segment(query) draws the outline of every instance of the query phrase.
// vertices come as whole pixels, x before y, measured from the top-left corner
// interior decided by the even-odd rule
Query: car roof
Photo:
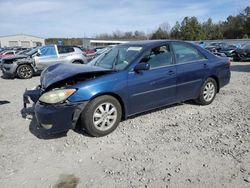
[[[133,41],[126,43],[120,45],[127,46],[125,45],[130,45],[137,46],[135,45],[140,46],[149,46],[154,45],[161,44],[165,42],[173,42],[180,41],[178,42],[183,42],[185,41],[177,40],[143,40],[139,41]]]
[[[79,46],[73,45],[56,45],[59,47],[77,47]]]

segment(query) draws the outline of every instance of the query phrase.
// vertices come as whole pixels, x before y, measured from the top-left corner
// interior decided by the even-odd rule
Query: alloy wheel
[[[117,119],[117,110],[115,106],[111,103],[110,103],[106,102],[108,103],[103,103],[97,107],[95,111],[94,110],[93,119],[93,123],[96,129],[100,130],[101,131],[105,131],[111,128],[115,123]]]
[[[215,92],[215,87],[214,83],[210,82],[208,82],[204,88],[203,93],[204,99],[206,102],[210,102],[214,97],[216,90]]]
[[[32,69],[30,67],[26,66],[22,67],[21,66],[20,72],[20,76],[24,78],[28,78],[32,76]]]

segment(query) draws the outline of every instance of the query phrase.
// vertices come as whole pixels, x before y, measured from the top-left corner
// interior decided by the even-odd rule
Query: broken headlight
[[[39,99],[39,101],[44,102],[42,103],[53,104],[60,103],[64,101],[73,94],[76,90],[77,89],[57,89],[59,90],[55,90],[44,93]]]

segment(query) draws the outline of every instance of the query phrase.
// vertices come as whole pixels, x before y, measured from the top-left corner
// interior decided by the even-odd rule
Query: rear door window
[[[74,52],[74,48],[73,47],[63,46],[58,46],[58,53],[61,54],[71,53]]]
[[[175,54],[177,63],[179,64],[182,63],[186,63],[196,61],[205,60],[206,58],[194,47],[188,44],[184,43],[173,43],[173,47]]]

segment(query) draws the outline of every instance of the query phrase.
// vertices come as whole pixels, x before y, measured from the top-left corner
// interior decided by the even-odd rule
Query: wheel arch
[[[23,63],[18,63],[16,66],[15,72],[15,76],[17,76],[17,71],[20,66],[24,65],[28,65],[29,66],[33,69],[33,73],[35,73],[35,69],[32,63],[28,62],[21,62]]]
[[[113,97],[120,103],[122,110],[122,120],[126,119],[127,116],[126,113],[127,112],[125,104],[121,96],[115,93],[109,92],[103,92],[105,93],[100,93],[94,96],[90,99],[90,101],[96,98],[101,96],[108,95]]]
[[[84,64],[84,61],[81,59],[74,59],[72,62],[72,63],[77,62],[81,62],[81,64]]]
[[[207,78],[211,78],[215,80],[217,85],[217,93],[219,93],[220,89],[220,85],[218,77],[214,75],[212,75]]]

